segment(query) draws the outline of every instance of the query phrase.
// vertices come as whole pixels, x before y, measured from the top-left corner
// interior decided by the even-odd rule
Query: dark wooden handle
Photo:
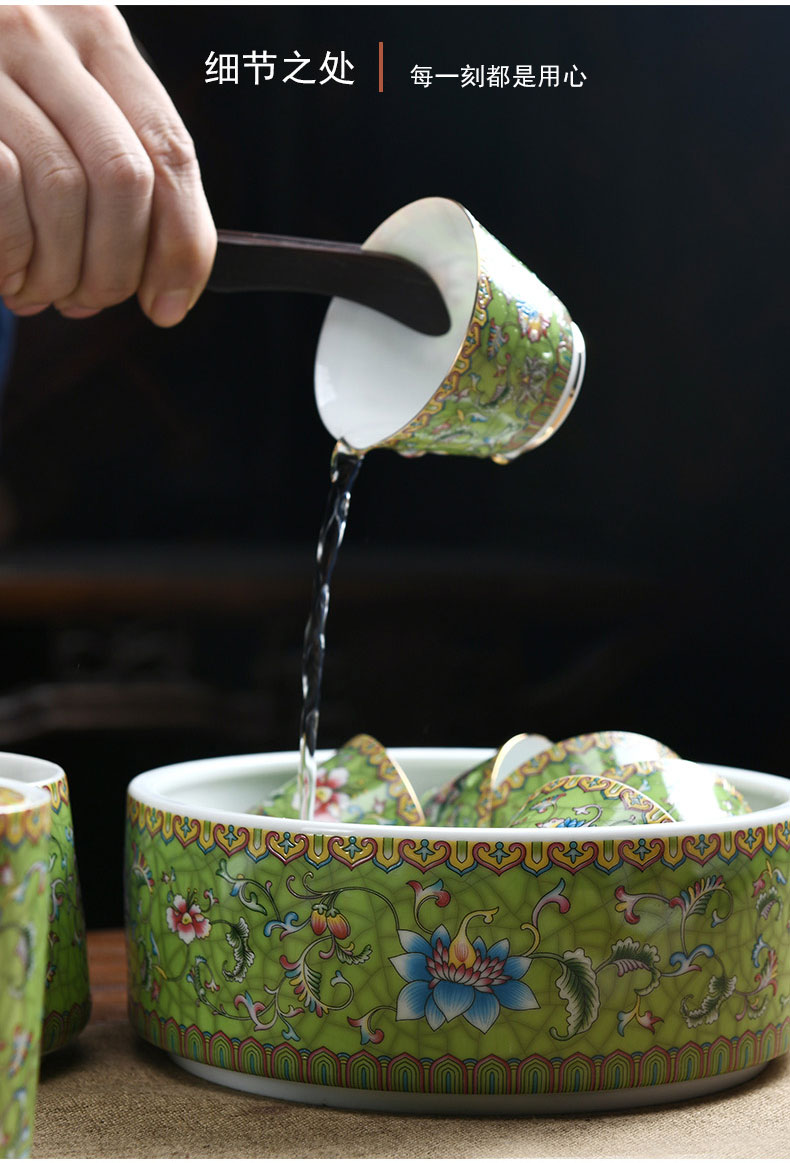
[[[341,297],[381,312],[424,334],[439,335],[447,332],[450,320],[442,295],[433,279],[418,265],[393,255],[365,250],[357,244],[222,230],[218,232],[218,249],[208,288],[217,291],[293,291]]]

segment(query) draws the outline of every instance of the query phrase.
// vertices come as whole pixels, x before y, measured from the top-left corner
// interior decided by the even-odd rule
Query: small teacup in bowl
[[[662,758],[631,763],[609,769],[606,774],[638,790],[658,803],[675,819],[691,822],[695,820],[706,821],[746,814],[751,810],[743,794],[723,774],[713,775],[702,765],[677,758]]]
[[[566,827],[640,825],[672,822],[674,817],[663,807],[641,791],[607,775],[582,775],[564,775],[548,782],[528,797],[510,823],[508,827]]]
[[[49,891],[47,964],[41,1049],[43,1054],[59,1049],[75,1038],[87,1024],[91,1007],[84,912],[74,842],[74,833],[69,789],[66,775],[62,768],[47,760],[10,753],[0,753],[0,775],[47,790],[51,811],[51,831],[48,857]]]
[[[357,824],[418,824],[424,822],[423,810],[407,776],[379,742],[369,735],[359,734],[340,747],[336,753],[324,759],[317,771],[314,819],[323,823],[334,821]],[[249,810],[269,815],[288,817],[297,815],[300,794],[296,777],[274,795]]]
[[[614,730],[594,732],[570,737],[549,746],[531,755],[522,753],[518,736],[506,744],[498,770],[492,781],[490,801],[490,824],[497,827],[506,827],[527,798],[549,780],[566,776],[610,773],[613,768],[629,763],[675,757],[675,752],[658,740],[633,732]]]
[[[716,819],[588,827],[470,827],[362,824],[277,817],[247,811],[295,780],[298,752],[206,759],[150,771],[133,779],[128,792],[125,869],[130,1020],[141,1035],[200,1078],[260,1094],[328,1105],[420,1113],[509,1114],[564,1113],[673,1101],[709,1093],[748,1079],[790,1047],[786,1000],[790,995],[790,786],[779,776],[699,765],[710,778],[727,778],[751,806],[751,813]],[[494,749],[391,749],[390,754],[419,797],[488,762]]]
[[[512,738],[497,751],[467,771],[460,774],[438,789],[430,789],[422,799],[422,804],[426,823],[433,826],[470,827],[484,827],[490,824],[492,791],[495,782],[527,760],[551,747],[551,741],[544,736],[533,734],[521,734]]]

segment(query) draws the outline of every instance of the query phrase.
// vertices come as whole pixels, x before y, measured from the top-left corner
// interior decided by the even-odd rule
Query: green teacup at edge
[[[42,1007],[46,969],[48,915],[50,808],[47,790],[0,777],[0,1158],[19,1158],[31,1155],[41,1047]]]
[[[51,806],[49,951],[45,996],[45,1007],[42,1040],[42,1055],[61,1048],[78,1036],[90,1019],[91,1005],[85,919],[76,853],[70,795],[66,774],[61,770],[60,774],[36,783],[49,791]]]

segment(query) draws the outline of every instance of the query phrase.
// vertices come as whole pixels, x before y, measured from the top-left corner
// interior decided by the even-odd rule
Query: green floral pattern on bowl
[[[631,829],[624,839],[597,838],[595,828],[571,838],[563,829],[536,843],[525,832],[503,831],[486,840],[452,838],[415,827],[410,834],[334,834],[266,822],[247,827],[162,811],[129,796],[126,871],[130,1016],[145,1038],[195,1062],[296,1082],[402,1092],[512,1094],[581,1091],[681,1082],[735,1071],[770,1059],[790,1046],[790,961],[787,936],[790,821],[668,836],[663,829]]]

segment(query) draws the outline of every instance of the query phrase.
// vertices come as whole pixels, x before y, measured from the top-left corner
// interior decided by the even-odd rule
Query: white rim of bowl
[[[257,766],[292,768],[291,775],[296,772],[299,757],[297,750],[192,760],[152,769],[137,776],[128,785],[127,794],[139,802],[172,814],[189,814],[209,822],[246,828],[295,834],[355,837],[413,839],[429,833],[447,841],[548,843],[553,842],[631,840],[732,832],[758,828],[790,819],[790,789],[785,777],[714,764],[698,763],[699,767],[714,775],[723,774],[749,799],[749,789],[783,793],[785,798],[773,806],[745,814],[706,821],[694,819],[663,824],[559,827],[553,828],[469,828],[422,825],[360,825],[260,815],[185,802],[174,797],[172,791],[164,795],[158,786],[163,776],[182,776],[188,779],[197,775],[213,773],[215,778],[228,778],[235,774],[252,774]],[[493,753],[489,748],[393,748],[387,750],[408,770],[408,757],[457,756],[460,762],[472,764],[481,762]],[[315,756],[320,764],[335,753],[333,749],[323,749]]]

